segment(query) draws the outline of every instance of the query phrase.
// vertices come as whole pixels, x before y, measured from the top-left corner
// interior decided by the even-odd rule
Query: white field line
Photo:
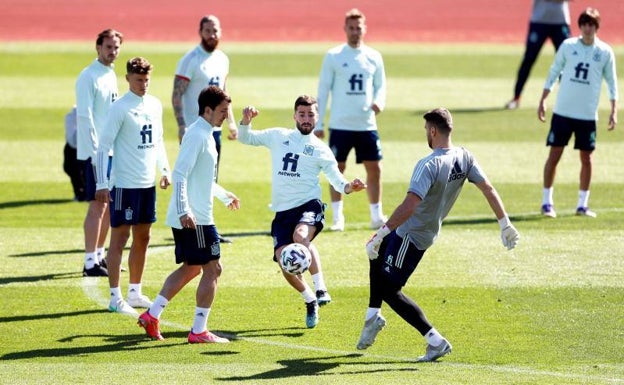
[[[506,366],[451,363],[445,362],[444,365],[455,367],[461,369],[477,370],[481,369],[504,373],[509,373],[536,376],[581,380],[589,383],[594,383],[598,381],[616,384],[624,384],[624,379],[568,373],[532,369],[505,365]],[[242,337],[234,335],[229,335],[225,333],[218,333],[227,338],[250,342],[265,345],[269,345],[281,347],[288,349],[312,351],[336,355],[353,355],[354,351],[344,351],[311,346],[300,345],[273,341],[261,338],[249,337]],[[108,298],[103,295],[97,285],[99,278],[83,277],[81,285],[83,291],[87,297],[102,307],[107,307],[109,302]],[[369,358],[393,361],[416,362],[416,357],[400,357],[357,352],[355,353]],[[188,326],[160,319],[160,323],[172,328],[180,330],[188,330]],[[119,314],[121,315],[136,318],[134,315]]]

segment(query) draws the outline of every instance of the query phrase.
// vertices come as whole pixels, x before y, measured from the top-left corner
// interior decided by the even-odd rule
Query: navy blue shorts
[[[96,184],[97,180],[95,167],[92,163],[92,158],[88,158],[87,160],[79,160],[82,164],[85,180],[85,193],[86,201],[91,201],[95,200]],[[110,155],[108,159],[107,172],[107,178],[110,178],[110,174],[112,163],[112,158]]]
[[[345,162],[351,150],[355,147],[356,163],[362,163],[362,161],[378,161],[382,159],[382,150],[378,131],[352,131],[340,130],[329,128],[329,146],[338,162]]]
[[[575,137],[574,149],[589,151],[595,150],[596,142],[597,125],[595,120],[582,120],[564,117],[553,113],[551,124],[551,128],[547,138],[546,146],[566,147],[573,133]]]
[[[118,227],[123,225],[150,224],[156,222],[156,191],[154,187],[139,189],[127,189],[114,187],[111,191],[110,216],[110,221],[111,227]]]
[[[172,228],[175,245],[175,255],[177,264],[185,262],[189,265],[204,265],[211,261],[220,259],[220,245],[218,233],[215,225],[197,225],[195,229],[184,228],[182,229]]]
[[[406,237],[402,238],[396,234],[396,231],[393,231],[385,237],[379,249],[379,256],[384,259],[382,266],[382,273],[391,281],[402,287],[406,284],[409,278],[415,270],[426,250],[420,250]]]
[[[303,223],[312,226],[316,227],[316,231],[312,239],[321,232],[324,226],[324,213],[325,205],[320,200],[316,199],[308,202],[298,207],[284,211],[277,212],[271,226],[271,234],[273,238],[274,246],[274,251],[282,246],[289,244],[293,242],[293,234],[296,227],[299,223]]]

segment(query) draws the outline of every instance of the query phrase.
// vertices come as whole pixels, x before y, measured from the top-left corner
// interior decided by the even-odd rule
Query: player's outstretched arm
[[[502,201],[498,193],[491,183],[486,178],[486,180],[476,185],[481,191],[492,209],[498,221],[501,231],[501,239],[504,246],[509,250],[513,249],[519,240],[519,234],[511,222],[506,212]]]

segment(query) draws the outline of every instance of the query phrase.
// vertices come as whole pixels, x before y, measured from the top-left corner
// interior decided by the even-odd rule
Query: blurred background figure
[[[65,136],[66,142],[64,148],[63,168],[65,173],[69,176],[72,185],[75,201],[85,201],[86,199],[84,174],[82,164],[77,159],[77,123],[76,108],[74,105],[71,110],[65,115]]]
[[[570,17],[569,13],[568,0],[534,0],[530,20],[524,56],[519,68],[515,85],[513,99],[505,105],[505,109],[515,109],[519,107],[521,95],[522,91],[540,51],[546,40],[550,38],[556,51],[563,41],[570,36]]]

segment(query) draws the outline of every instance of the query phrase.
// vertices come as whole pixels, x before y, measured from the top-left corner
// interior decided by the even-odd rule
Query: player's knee
[[[306,246],[310,244],[310,236],[309,231],[306,229],[308,228],[300,227],[293,233],[293,242],[298,243],[300,243]]]

